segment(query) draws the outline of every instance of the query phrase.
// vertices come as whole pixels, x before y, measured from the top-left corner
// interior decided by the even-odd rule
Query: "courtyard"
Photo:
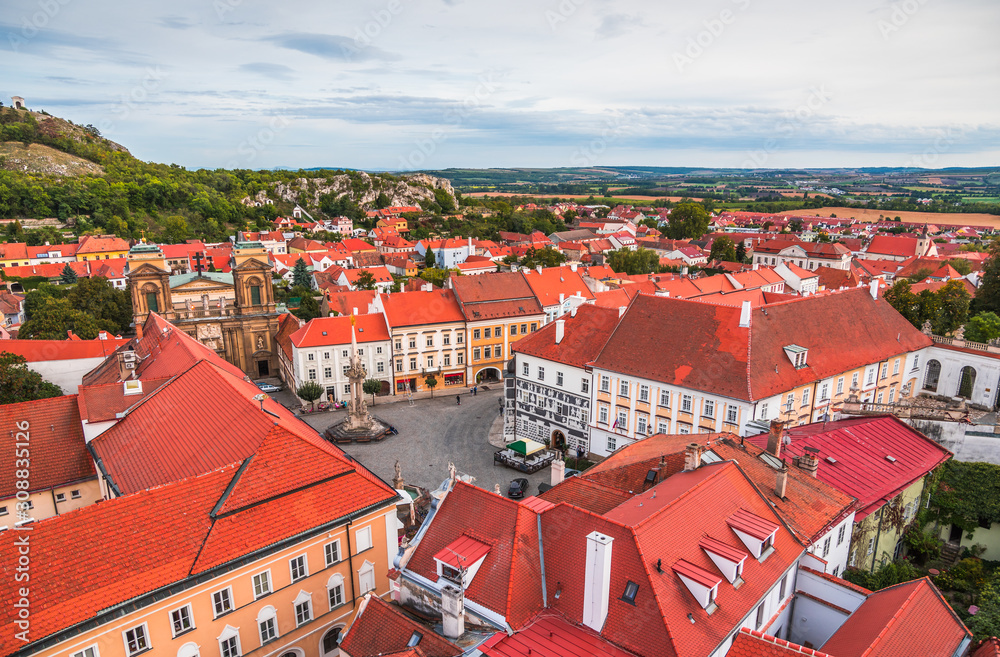
[[[448,477],[448,462],[454,463],[458,473],[474,477],[476,486],[489,490],[499,483],[504,495],[511,480],[520,476],[529,480],[527,495],[538,494],[538,483],[549,483],[550,467],[530,475],[499,465],[493,466],[493,454],[498,448],[489,443],[490,426],[499,419],[499,402],[502,390],[499,386],[490,390],[481,390],[474,396],[462,388],[461,405],[456,404],[456,394],[440,393],[434,397],[415,400],[411,407],[405,400],[389,402],[377,397],[375,407],[369,406],[369,412],[398,429],[399,435],[389,436],[380,442],[338,445],[388,483],[394,477],[394,464],[398,459],[405,483],[435,490]],[[345,416],[345,410],[304,414],[300,418],[321,433]],[[276,395],[283,402],[282,392]]]

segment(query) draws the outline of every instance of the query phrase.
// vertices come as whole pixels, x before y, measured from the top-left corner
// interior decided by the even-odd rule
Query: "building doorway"
[[[550,447],[563,452],[566,448],[566,438],[563,432],[559,430],[554,430],[550,439]]]
[[[257,366],[258,378],[265,378],[270,376],[269,364],[269,360],[257,360]]]
[[[476,376],[476,382],[480,384],[487,383],[494,383],[502,380],[502,374],[500,370],[494,367],[488,367],[490,368],[485,368],[479,371]]]
[[[971,399],[973,394],[976,378],[976,370],[970,366],[967,366],[962,368],[960,375],[960,382],[957,394],[960,397]]]

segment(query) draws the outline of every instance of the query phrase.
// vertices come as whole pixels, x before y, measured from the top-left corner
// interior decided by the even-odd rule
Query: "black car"
[[[528,484],[528,480],[525,478],[517,478],[511,481],[508,491],[508,496],[511,498],[522,498],[527,490]]]

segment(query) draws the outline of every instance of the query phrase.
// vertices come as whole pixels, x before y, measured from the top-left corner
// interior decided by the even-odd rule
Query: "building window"
[[[451,365],[451,359],[450,354],[445,354],[443,357],[443,366],[447,367]]]
[[[238,639],[238,634],[224,639],[219,639],[221,657],[239,657],[240,653]]]
[[[681,434],[689,434],[691,433],[691,429],[690,425],[680,424],[678,424],[678,433]]]
[[[528,363],[525,361],[522,365],[522,373],[524,377],[530,376],[530,367]]]
[[[459,344],[463,344],[464,342],[464,333],[457,333],[456,336],[456,343]]]
[[[517,335],[517,325],[513,323],[510,327],[509,334],[512,336]]]
[[[619,396],[625,397],[629,397],[629,381],[620,381]]]
[[[481,360],[481,350],[478,346],[473,349],[473,360],[476,361]]]
[[[884,366],[881,364],[877,366],[880,370],[881,372],[880,379],[886,379],[888,375],[888,363],[885,363]]]
[[[875,369],[868,369],[867,372],[867,376],[866,385],[871,385],[874,383],[875,375]]]
[[[310,361],[314,361],[314,355],[313,353],[309,353],[307,356],[307,360]]]
[[[332,378],[332,369],[331,367],[328,367],[324,368],[324,375],[325,379],[329,379]]]
[[[870,555],[874,552],[875,546],[875,537],[870,537],[867,550],[867,554]]]
[[[891,387],[889,391],[889,394],[888,399],[889,403],[893,403],[895,399],[895,388]]]
[[[479,329],[474,329],[473,334],[473,339],[476,340],[480,340],[481,338],[481,330]]]
[[[806,406],[809,404],[810,392],[812,391],[808,388],[802,390],[802,403],[801,401],[802,406]]]
[[[426,359],[428,369],[432,369],[434,366],[434,360],[433,356],[427,356],[427,361]]]
[[[648,429],[647,424],[647,417],[640,415],[637,420],[636,434],[646,434]]]
[[[598,423],[607,425],[608,421],[608,407],[603,405],[599,406],[599,416]]]
[[[80,499],[82,496],[80,490],[72,490],[71,493],[71,499]]]
[[[395,349],[398,351],[402,350],[401,341],[397,340],[395,343]]]
[[[756,610],[755,629],[759,630],[763,624],[764,620],[764,616],[765,610],[764,603],[761,603]]]
[[[919,361],[920,357],[919,354],[914,354],[913,367],[913,369],[917,369],[919,366]]]
[[[900,359],[897,358],[894,362],[893,367],[893,375],[897,375],[899,373],[900,365]]]
[[[371,527],[366,527],[361,529],[357,530],[355,538],[356,540],[356,553],[360,553],[373,547]]]
[[[359,572],[360,593],[363,595],[368,592],[375,589],[375,584],[374,565],[368,562],[366,562],[362,567]]]
[[[836,565],[832,573],[833,577],[838,577],[839,575],[839,565]]]
[[[308,574],[308,569],[306,555],[302,555],[290,560],[290,569],[292,582],[305,578]]]
[[[666,434],[668,431],[668,423],[663,420],[659,420],[657,424],[657,432],[661,434]]]
[[[308,371],[308,379],[311,380],[316,380],[316,371],[315,369],[311,369],[309,370]]]
[[[581,380],[581,389],[582,393],[589,393],[589,380],[585,378]]]
[[[253,584],[255,599],[259,598],[270,593],[271,592],[269,571],[265,571],[253,576]]]
[[[72,654],[71,657],[99,657],[96,646],[91,646]]]
[[[544,381],[544,368],[540,366],[538,368],[538,372],[537,376],[538,380],[543,381]]]
[[[333,575],[328,583],[328,598],[330,610],[332,610],[344,604],[344,593],[343,578],[338,575]]]
[[[300,626],[308,622],[312,619],[311,610],[311,603],[308,599],[300,603],[294,605],[295,610],[296,626]]]
[[[627,432],[628,419],[627,412],[623,410],[619,410],[616,421],[613,428],[617,428],[620,432]]]
[[[66,501],[66,497],[65,493],[57,493],[55,497],[57,503],[65,502]]]
[[[823,383],[820,389],[820,395],[819,400],[822,401],[828,399],[828,383]]]
[[[233,610],[232,599],[231,588],[226,588],[213,594],[213,601],[214,615],[216,618]]]
[[[649,387],[646,385],[640,385],[639,388],[639,394],[638,392],[639,401],[649,403]]]
[[[684,394],[682,397],[681,411],[687,413],[691,413],[692,407],[692,396]]]
[[[779,587],[779,600],[783,600],[785,598],[787,590],[787,583],[788,575],[786,574],[780,582]]]
[[[426,341],[426,346],[428,347],[432,347],[434,346],[433,342],[433,336],[427,336]]]
[[[884,393],[883,391],[879,391],[877,395],[876,403],[880,404],[883,403],[883,399]]]
[[[339,648],[339,641],[341,633],[341,628],[333,628],[324,635],[322,642],[323,654],[326,655],[333,652]]]
[[[414,337],[410,337],[409,340],[409,348],[411,349],[415,349],[416,347],[416,338]]]
[[[837,546],[840,546],[843,542],[845,538],[846,532],[846,528],[847,528],[846,524],[842,524],[838,531]]]
[[[259,624],[260,639],[262,645],[274,640],[277,636],[275,617],[271,616],[260,621]]]
[[[400,359],[396,361],[396,371],[398,372],[402,372],[403,370],[403,361]]]
[[[171,612],[170,613],[172,632],[175,637],[183,633],[193,629],[191,606],[186,605]]]
[[[705,400],[704,405],[703,416],[709,418],[714,418],[715,402],[711,400]]]
[[[250,286],[251,305],[257,306],[261,305],[261,286],[256,285],[254,286]]]
[[[463,365],[464,363],[464,352],[459,352],[456,356],[456,361],[457,365]]]
[[[822,558],[826,559],[829,553],[831,545],[832,537],[827,536],[823,543],[822,548]]]
[[[412,357],[410,358],[410,362],[409,364],[410,370],[416,370],[417,368],[417,361],[416,357]]]
[[[601,375],[600,386],[600,390],[603,392],[610,392],[610,378],[605,375]]]
[[[727,414],[726,421],[731,424],[736,424],[738,421],[738,407],[734,405],[727,405]]]
[[[488,346],[483,347],[483,357],[488,360],[492,358],[492,347],[488,345]],[[500,355],[498,346],[497,353],[498,358]]]
[[[383,360],[376,363],[376,369],[378,373],[384,373],[384,369],[385,369]]]
[[[614,452],[616,449],[616,438],[612,437],[607,437],[607,452]]]
[[[858,388],[859,378],[859,374],[860,373],[856,372],[852,374],[852,378],[851,389],[856,389]]]
[[[325,545],[324,548],[325,566],[328,567],[340,561],[340,544],[339,539]]]
[[[839,377],[837,381],[836,392],[837,396],[843,393],[844,381],[844,377]]]
[[[535,332],[537,329],[537,323],[531,323],[530,328],[531,332]]]
[[[558,386],[562,386],[564,382],[564,376],[562,372],[557,372],[556,379],[556,383]]]
[[[128,656],[130,656],[138,654],[150,649],[147,632],[147,627],[145,623],[124,632],[124,638]]]
[[[670,406],[670,392],[665,390],[661,390],[660,397],[659,406],[669,408]]]

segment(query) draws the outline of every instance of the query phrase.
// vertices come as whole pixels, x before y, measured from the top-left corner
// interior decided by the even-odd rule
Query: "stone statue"
[[[348,378],[351,391],[351,397],[347,404],[347,418],[344,425],[349,430],[354,431],[362,429],[374,429],[375,422],[367,410],[367,404],[364,397],[363,384],[367,374],[359,356],[354,328],[355,318],[352,314],[351,318],[352,330],[352,343],[350,365],[346,373]]]
[[[494,493],[502,496],[501,488],[499,483],[496,483],[494,489]]]
[[[257,337],[256,345],[258,350],[262,350],[264,347],[264,341],[263,336],[259,335]]]
[[[921,328],[922,332],[928,335],[931,335],[933,331],[932,326],[930,320],[924,322]]]
[[[456,479],[456,467],[453,462],[449,462],[448,464],[449,478],[453,483]]]
[[[964,335],[965,327],[966,326],[962,325],[955,331],[954,336],[955,341],[964,341]]]
[[[403,490],[404,486],[404,480],[401,473],[401,468],[400,463],[397,459],[394,466],[395,475],[392,481],[392,485],[394,489],[399,490]]]

